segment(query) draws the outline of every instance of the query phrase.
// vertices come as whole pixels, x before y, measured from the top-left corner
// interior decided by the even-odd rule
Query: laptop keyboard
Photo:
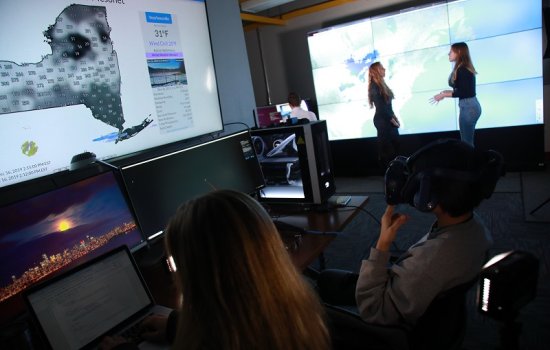
[[[124,338],[130,342],[137,344],[138,344],[143,340],[140,333],[140,323],[138,322],[122,332],[120,335]]]

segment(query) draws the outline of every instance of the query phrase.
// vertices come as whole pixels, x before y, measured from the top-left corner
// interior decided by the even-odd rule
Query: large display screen
[[[482,113],[476,128],[486,128],[538,124],[543,124],[542,32],[541,0],[462,0],[435,3],[327,28],[309,34],[308,42],[319,114],[318,118],[327,120],[330,140],[361,138],[377,136],[373,121],[374,111],[368,104],[368,68],[373,62],[380,61],[386,69],[386,83],[394,91],[393,109],[401,123],[400,134],[410,134],[458,130],[458,99],[446,99],[433,106],[428,100],[442,90],[449,89],[448,79],[453,67],[447,58],[451,43],[467,42],[476,71],[477,95],[482,107]]]
[[[223,129],[212,55],[205,2],[193,0],[50,0],[27,0],[23,1],[2,1],[0,7],[0,93],[0,187],[68,169],[72,156],[87,151],[93,152],[101,159],[113,158]]]

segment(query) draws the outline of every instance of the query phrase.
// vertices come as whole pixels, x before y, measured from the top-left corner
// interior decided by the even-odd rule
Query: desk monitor
[[[147,238],[151,240],[162,234],[167,222],[181,204],[190,199],[216,189],[231,189],[251,194],[264,186],[264,178],[252,146],[249,131],[240,132],[142,162],[123,167],[122,173],[125,184],[140,227]]]
[[[260,200],[267,202],[322,204],[335,192],[334,177],[332,171],[332,162],[325,121],[316,121],[307,124],[255,130],[251,132],[255,149],[265,178],[266,185],[260,192]]]
[[[292,109],[288,103],[283,103],[281,104],[277,104],[276,107],[277,111],[280,112],[281,116],[284,120],[289,117],[290,113]],[[300,107],[304,110],[309,112],[309,108],[305,100],[301,100],[301,102]]]
[[[270,105],[268,106],[264,106],[256,107],[256,114],[257,124],[259,128],[263,128],[273,126],[280,124],[282,117],[280,111],[278,111],[277,106]]]
[[[116,178],[112,172],[106,172],[39,195],[0,207],[0,307],[2,318],[0,322],[4,322],[22,312],[24,308],[21,292],[37,282],[61,272],[121,245],[125,245],[134,250],[145,244],[140,231],[137,226]]]

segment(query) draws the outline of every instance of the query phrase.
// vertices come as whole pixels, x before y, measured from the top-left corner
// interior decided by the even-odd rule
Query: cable
[[[223,124],[223,126],[236,125],[238,124],[243,125],[250,131],[250,129],[251,129],[249,125],[243,122],[229,122],[231,123],[227,123]]]
[[[350,205],[340,205],[336,207],[339,208],[345,208],[345,207],[358,209],[362,211],[372,218],[379,226],[381,226],[381,222],[370,212],[362,207]]]

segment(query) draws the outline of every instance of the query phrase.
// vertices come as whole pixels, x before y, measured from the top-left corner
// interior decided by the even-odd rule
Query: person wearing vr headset
[[[498,179],[503,173],[503,157],[495,151],[481,151],[462,141],[446,138],[426,146],[407,158],[399,156],[390,163],[385,178],[387,208],[381,219],[381,231],[375,248],[371,248],[369,259],[363,260],[355,290],[356,301],[362,318],[368,322],[389,325],[413,326],[440,293],[473,280],[480,271],[486,259],[486,254],[492,243],[490,233],[474,210],[482,200],[491,196]],[[434,213],[436,220],[429,232],[403,254],[389,267],[391,246],[400,228],[409,220],[408,216],[395,212],[395,204],[408,203],[420,211]]]
[[[380,62],[373,62],[369,68],[368,77],[369,75],[368,101],[371,108],[375,107],[375,114],[373,120],[375,126],[377,130],[378,146],[378,157],[381,168],[385,170],[390,161],[399,153],[399,147],[398,138],[399,134],[398,130],[400,124],[392,108],[392,99],[395,97],[392,91],[387,85],[384,79],[386,70]]]

